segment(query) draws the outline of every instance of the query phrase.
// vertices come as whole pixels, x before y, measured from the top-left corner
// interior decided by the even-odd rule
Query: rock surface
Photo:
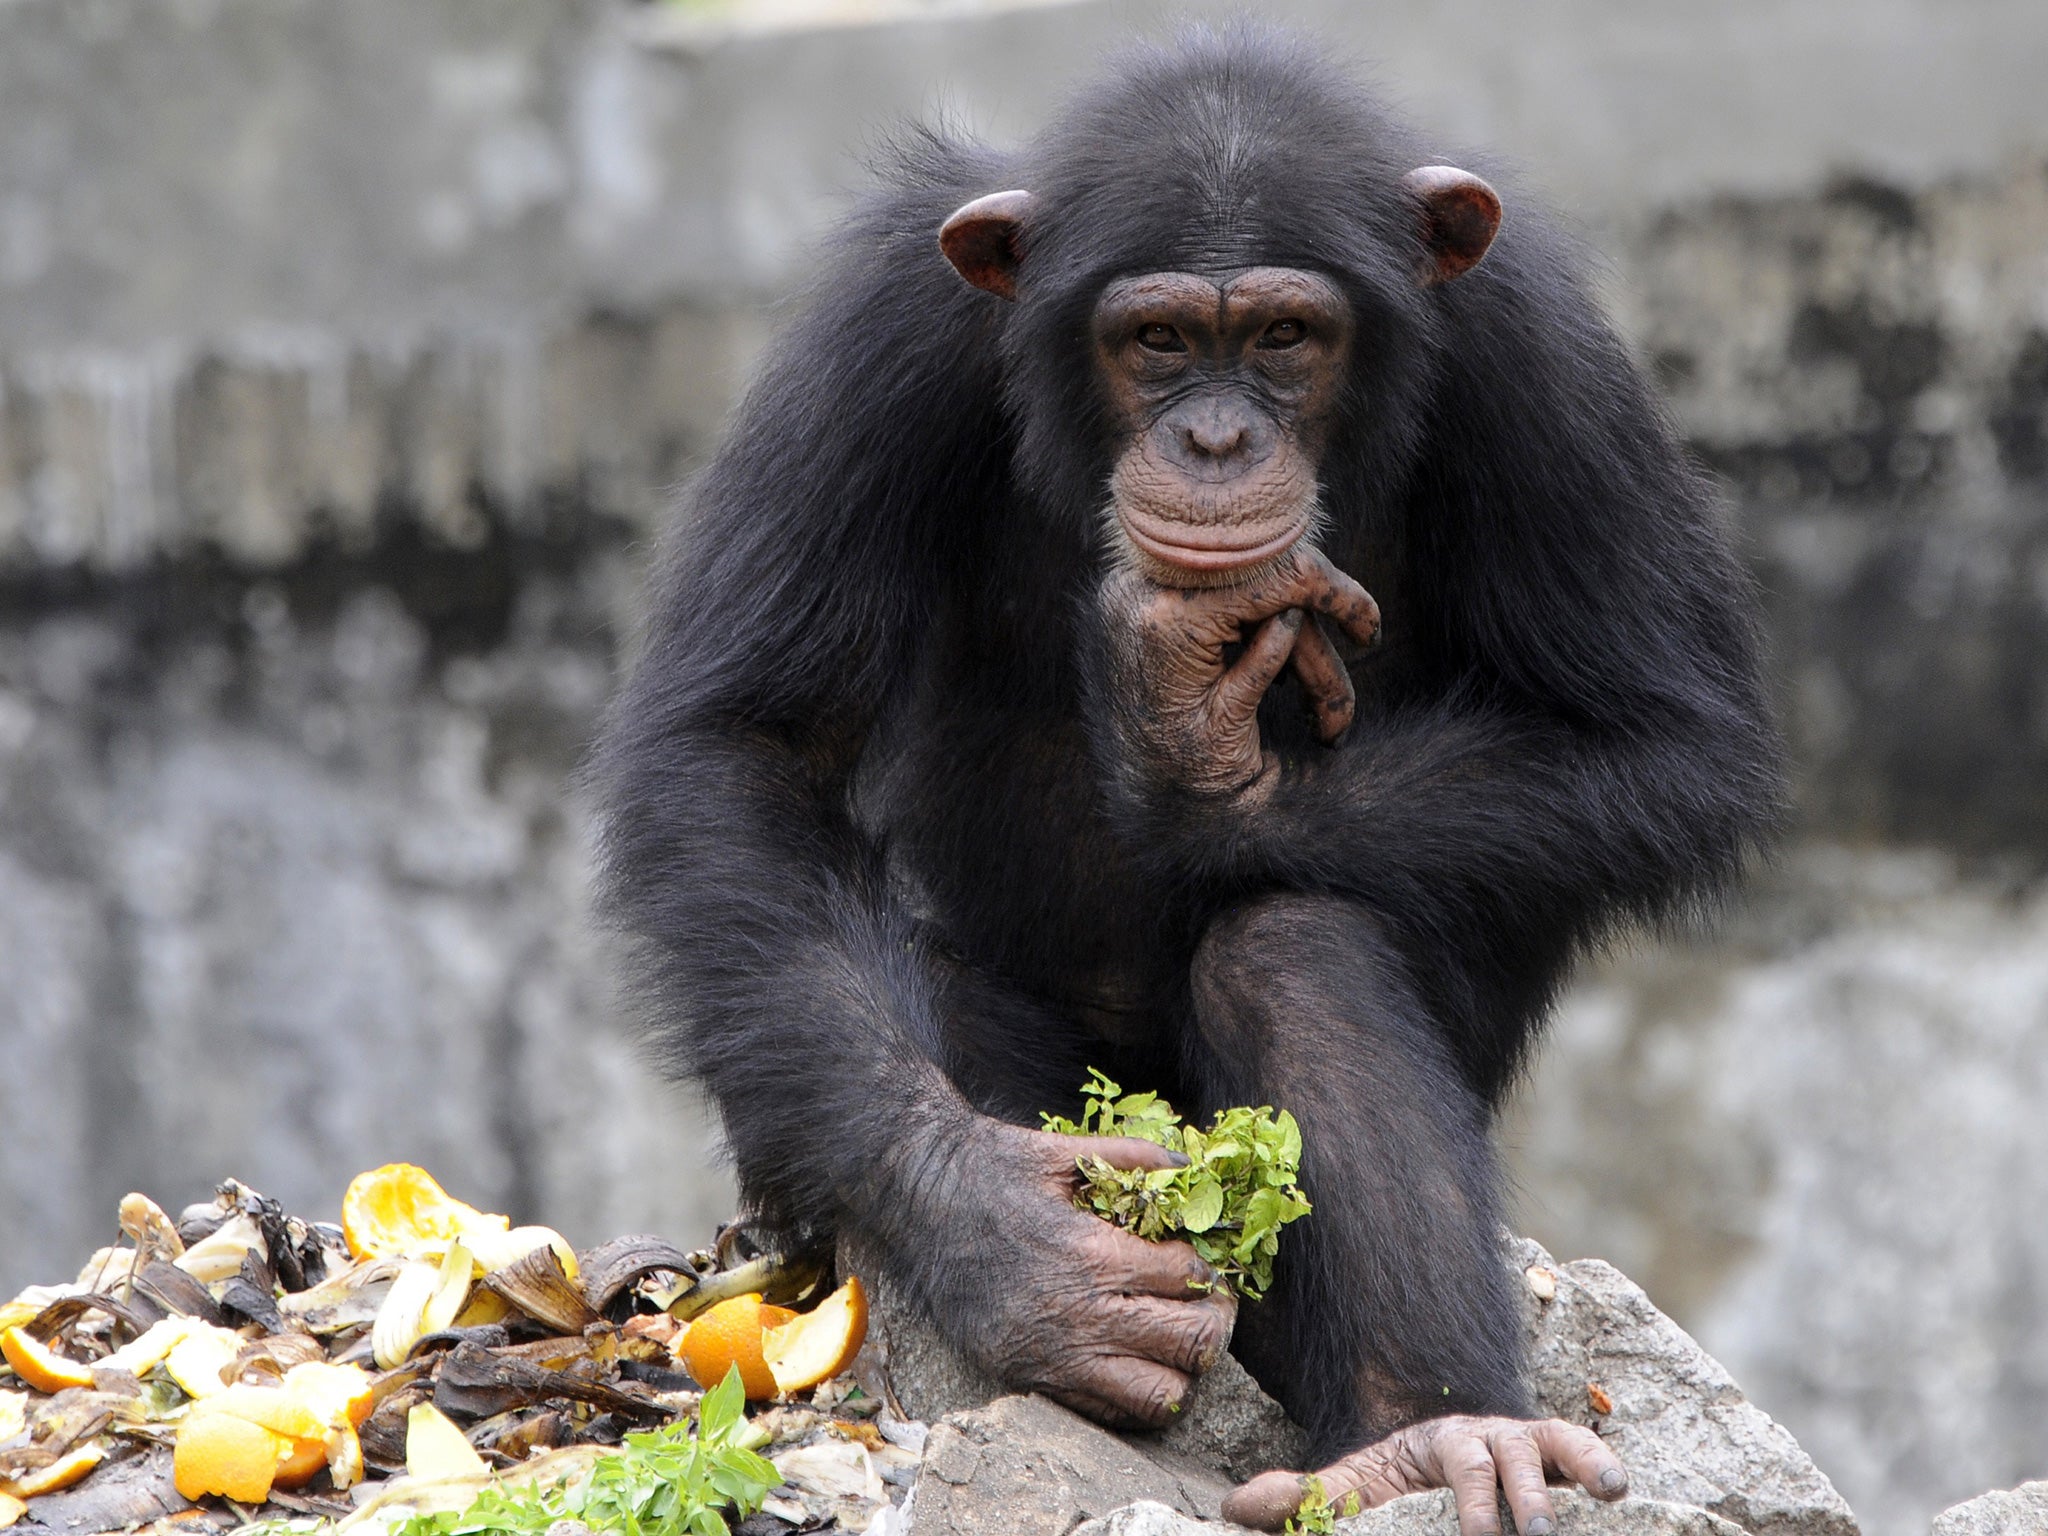
[[[953,1415],[933,1427],[911,1506],[910,1536],[1032,1536],[1070,1531],[1077,1524],[1139,1500],[1149,1500],[1177,1516],[1214,1516],[1231,1483],[1223,1474],[1157,1446],[1140,1448],[1040,1396],[1011,1396]]]
[[[1682,1536],[1859,1536],[1856,1521],[1845,1501],[1788,1432],[1748,1401],[1730,1375],[1617,1270],[1595,1259],[1560,1264],[1534,1242],[1510,1238],[1503,1256],[1522,1275],[1531,1382],[1540,1411],[1593,1428],[1616,1449],[1631,1473],[1632,1497],[1608,1507],[1568,1489],[1558,1492],[1561,1519],[1573,1530]],[[1114,1435],[1041,1398],[1012,1396],[985,1402],[995,1383],[966,1362],[884,1282],[875,1288],[874,1317],[887,1345],[891,1384],[908,1411],[946,1416],[935,1425],[912,1507],[912,1536],[1079,1530],[1089,1536],[1189,1536],[1232,1528],[1212,1523],[1227,1487],[1267,1468],[1303,1466],[1305,1436],[1229,1355],[1190,1396],[1182,1419],[1160,1435]],[[1406,1498],[1341,1523],[1354,1536],[1450,1536],[1457,1528],[1450,1494],[1443,1492]],[[2033,1527],[1968,1524],[1941,1536],[1971,1536]]]
[[[1933,1536],[2040,1536],[2048,1531],[2048,1481],[2031,1481],[2011,1490],[1996,1490],[1954,1506],[1938,1515],[1933,1522]]]
[[[1699,1508],[1636,1496],[1616,1505],[1606,1505],[1574,1490],[1559,1489],[1551,1493],[1562,1530],[1577,1536],[1739,1536],[1738,1526]],[[1454,1536],[1458,1529],[1452,1495],[1441,1490],[1403,1498],[1336,1523],[1342,1536]],[[1224,1536],[1242,1529],[1233,1525],[1189,1519],[1158,1503],[1138,1503],[1077,1527],[1070,1536]]]
[[[1533,1281],[1525,1286],[1530,1380],[1540,1411],[1596,1429],[1624,1461],[1636,1496],[1700,1507],[1760,1536],[1854,1536],[1859,1528],[1847,1504],[1790,1433],[1749,1402],[1728,1372],[1618,1271],[1598,1259],[1559,1264],[1536,1243],[1517,1239],[1509,1244],[1510,1261]]]

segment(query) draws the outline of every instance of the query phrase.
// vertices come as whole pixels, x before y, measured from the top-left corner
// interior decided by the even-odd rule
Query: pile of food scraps
[[[656,1237],[623,1237],[579,1253],[555,1230],[512,1223],[451,1198],[422,1168],[394,1163],[349,1184],[339,1227],[304,1221],[235,1180],[175,1220],[140,1193],[120,1203],[121,1242],[94,1254],[73,1283],[29,1288],[0,1308],[0,1527],[28,1532],[357,1530],[415,1536],[546,1529],[565,1519],[595,1530],[714,1534],[751,1515],[754,1529],[888,1531],[917,1467],[924,1429],[889,1411],[886,1387],[862,1355],[867,1302],[857,1277],[832,1290],[823,1261],[776,1252],[733,1225],[709,1248],[687,1253]]]

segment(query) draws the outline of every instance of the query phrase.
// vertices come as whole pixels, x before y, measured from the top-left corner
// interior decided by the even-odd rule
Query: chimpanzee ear
[[[1423,286],[1435,286],[1457,278],[1477,264],[1489,249],[1503,217],[1500,197],[1487,182],[1468,172],[1449,166],[1424,166],[1404,175],[1400,185],[1420,206],[1420,231],[1425,251],[1418,273]]]
[[[1015,190],[987,194],[964,205],[946,220],[939,231],[939,245],[949,261],[967,283],[1010,301],[1016,298],[1016,275],[1021,257],[1021,235],[1034,198],[1029,191]]]

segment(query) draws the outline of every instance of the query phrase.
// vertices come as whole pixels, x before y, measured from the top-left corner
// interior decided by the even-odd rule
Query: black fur
[[[1236,33],[1135,54],[1023,151],[1005,155],[929,133],[912,138],[827,256],[808,311],[785,332],[699,483],[658,580],[647,641],[598,747],[606,901],[645,943],[662,1036],[719,1103],[747,1200],[773,1221],[818,1232],[859,1226],[889,1249],[913,1293],[942,1297],[948,1233],[919,1231],[905,1192],[944,1168],[975,1108],[1018,1120],[1070,1102],[1090,1063],[1203,1108],[1271,1098],[1304,1118],[1314,1217],[1289,1232],[1277,1295],[1241,1322],[1242,1349],[1329,1451],[1432,1411],[1522,1409],[1514,1318],[1491,1253],[1497,1198],[1487,1130],[1573,955],[1628,919],[1661,919],[1723,888],[1778,811],[1778,749],[1762,697],[1752,596],[1706,487],[1585,289],[1574,255],[1510,189],[1504,230],[1479,268],[1439,289],[1416,284],[1417,224],[1398,177],[1442,157],[1296,43]],[[1315,745],[1294,683],[1275,687],[1261,717],[1289,772],[1256,816],[1159,788],[1101,731],[1090,596],[1105,565],[1106,420],[1092,389],[1085,320],[1105,280],[1122,273],[1257,263],[1316,268],[1342,285],[1360,320],[1345,415],[1323,464],[1324,550],[1381,600],[1386,641],[1353,664],[1359,720],[1341,747]],[[970,197],[1013,186],[1038,194],[1014,307],[962,284],[935,248],[938,225]]]

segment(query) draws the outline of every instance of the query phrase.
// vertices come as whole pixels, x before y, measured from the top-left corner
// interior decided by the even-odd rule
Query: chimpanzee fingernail
[[[1625,1474],[1618,1469],[1610,1469],[1601,1475],[1599,1480],[1601,1491],[1608,1493],[1618,1493],[1625,1487],[1626,1481]]]
[[[1187,1167],[1192,1161],[1187,1154],[1177,1151],[1167,1150],[1167,1156],[1172,1167]]]
[[[1554,1528],[1551,1519],[1539,1515],[1529,1520],[1523,1529],[1523,1536],[1550,1536]]]

